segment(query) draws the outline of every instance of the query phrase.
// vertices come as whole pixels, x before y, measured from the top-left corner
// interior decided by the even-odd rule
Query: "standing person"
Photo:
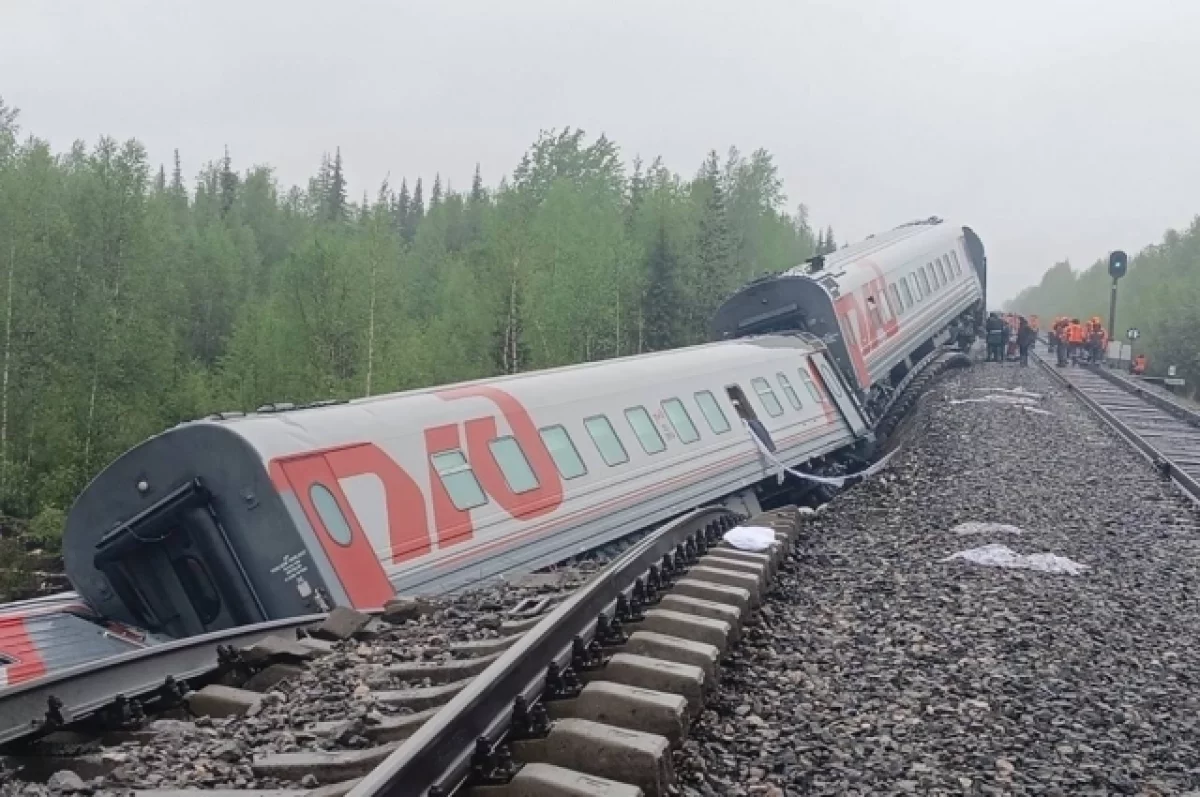
[[[1019,328],[1017,334],[1017,343],[1019,350],[1019,359],[1021,367],[1027,367],[1030,348],[1036,343],[1037,330],[1022,316],[1019,321]]]
[[[1064,368],[1068,363],[1069,345],[1068,338],[1069,322],[1065,319],[1061,319],[1055,324],[1056,336],[1056,343],[1057,365]]]
[[[1001,362],[1003,358],[1003,337],[1004,323],[996,312],[991,312],[985,326],[987,346],[987,362]]]
[[[1007,360],[1009,354],[1010,342],[1013,330],[1011,325],[1006,317],[1001,319],[1002,325],[1002,331],[1001,352],[1000,361],[1003,362]]]
[[[1067,327],[1068,355],[1073,365],[1078,363],[1081,349],[1085,340],[1085,335],[1084,328],[1078,318],[1073,318]]]

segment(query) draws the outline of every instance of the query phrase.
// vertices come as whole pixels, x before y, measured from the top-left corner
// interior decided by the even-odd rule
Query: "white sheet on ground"
[[[755,552],[767,551],[776,539],[774,530],[768,527],[752,526],[738,526],[725,533],[724,540],[734,547],[740,550]]]
[[[1022,529],[1013,525],[1001,523],[972,521],[958,524],[950,530],[960,536],[989,533],[1005,533],[1019,535],[1025,533]]]
[[[1074,561],[1068,558],[1049,553],[1027,554],[1020,554],[1001,544],[991,544],[956,553],[942,561],[960,559],[981,565],[1013,569],[1028,569],[1040,572],[1060,574],[1078,575],[1087,570],[1088,566]]]

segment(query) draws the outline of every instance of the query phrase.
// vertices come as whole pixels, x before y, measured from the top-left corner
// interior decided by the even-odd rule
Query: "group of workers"
[[[1002,314],[993,311],[985,324],[985,331],[987,346],[987,362],[1003,362],[1010,359],[1017,359],[1022,366],[1027,366],[1029,351],[1036,342],[1039,331],[1039,318],[1035,315],[1026,317],[1011,313]]]
[[[1083,362],[1102,363],[1108,349],[1109,335],[1098,315],[1082,322],[1077,318],[1060,316],[1055,318],[1047,331],[1048,351],[1057,355],[1057,365],[1062,367]],[[1035,314],[1027,317],[1012,313],[991,312],[985,326],[988,362],[1001,362],[1017,359],[1023,366],[1028,364],[1028,356],[1039,335],[1040,319]],[[1147,365],[1146,354],[1139,354],[1130,362],[1130,371],[1135,375],[1144,375]]]
[[[1048,351],[1057,354],[1057,364],[1061,367],[1082,362],[1101,363],[1107,350],[1109,337],[1099,316],[1093,316],[1086,323],[1077,318],[1058,316],[1053,323],[1048,336]]]

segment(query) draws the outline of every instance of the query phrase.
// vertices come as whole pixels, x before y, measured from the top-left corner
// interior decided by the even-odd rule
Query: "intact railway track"
[[[395,797],[526,794],[605,795],[612,797],[665,794],[673,780],[670,760],[714,682],[724,650],[738,640],[797,530],[800,512],[792,508],[765,514],[753,522],[776,529],[776,546],[762,554],[731,549],[721,538],[740,518],[722,507],[695,511],[645,536],[580,587],[540,599],[528,597],[506,618],[487,605],[486,636],[438,633],[453,616],[473,629],[482,621],[457,608],[402,599],[388,610],[396,626],[348,610],[239,630],[236,636],[187,640],[173,656],[152,648],[102,669],[70,673],[22,694],[0,691],[0,713],[7,721],[6,774],[0,774],[0,794],[86,792],[145,796],[218,793],[229,795]],[[10,707],[19,707],[23,726],[9,717]],[[61,707],[47,715],[51,694]],[[185,679],[199,678],[190,694]]]
[[[1037,355],[1037,360],[1044,369],[1070,390],[1109,426],[1142,453],[1162,475],[1170,477],[1191,499],[1200,501],[1200,414],[1104,367],[1088,366],[1071,366],[1060,368]]]

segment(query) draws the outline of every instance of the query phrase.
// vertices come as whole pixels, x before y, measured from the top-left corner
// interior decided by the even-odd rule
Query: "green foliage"
[[[1148,354],[1150,373],[1164,374],[1168,365],[1176,365],[1192,387],[1200,383],[1200,216],[1182,233],[1168,229],[1161,243],[1147,247],[1130,260],[1127,275],[1118,283],[1117,324],[1115,337],[1124,341],[1127,328],[1136,327],[1142,332],[1134,351]],[[1112,283],[1106,255],[1084,270],[1075,272],[1068,262],[1059,262],[1046,271],[1038,285],[1027,288],[1007,305],[1012,310],[1048,318],[1059,315],[1081,317],[1099,316],[1107,327]]]
[[[201,167],[191,190],[178,152],[168,169],[150,165],[140,144],[105,139],[55,155],[44,140],[21,138],[16,112],[0,102],[0,512],[33,519],[34,535],[51,543],[61,531],[63,511],[95,473],[132,445],[181,421],[224,410],[251,409],[272,402],[349,398],[703,342],[709,318],[720,300],[752,276],[791,267],[813,254],[815,243],[806,208],[785,213],[781,182],[769,153],[710,155],[693,180],[683,179],[657,159],[628,171],[614,142],[573,129],[542,133],[510,176],[487,188],[478,167],[467,193],[454,192],[436,175],[426,208],[422,180],[401,180],[398,194],[385,183],[372,201],[350,202],[340,149],[302,187],[282,188],[267,166],[239,171],[229,150]]]

